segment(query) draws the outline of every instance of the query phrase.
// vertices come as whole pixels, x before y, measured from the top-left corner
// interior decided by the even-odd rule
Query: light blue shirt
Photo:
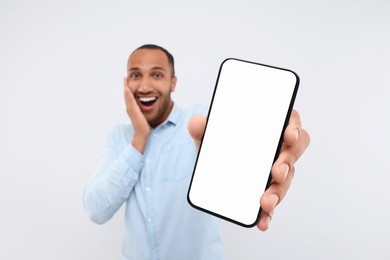
[[[187,193],[196,157],[196,149],[187,129],[187,124],[190,117],[195,114],[204,114],[204,110],[197,108],[189,110],[183,110],[174,105],[173,109],[165,122],[153,129],[148,140],[144,154],[140,154],[131,144],[134,133],[132,125],[120,125],[114,128],[108,137],[101,159],[94,175],[86,187],[84,194],[84,206],[92,221],[101,224],[107,222],[125,202],[125,220],[123,236],[123,260],[140,260],[144,259],[163,260],[201,260],[205,259],[216,260],[223,259],[223,247],[218,222],[214,217],[192,208],[187,201]]]

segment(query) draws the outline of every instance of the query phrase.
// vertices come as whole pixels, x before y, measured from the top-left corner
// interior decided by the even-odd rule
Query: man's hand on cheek
[[[123,78],[124,86],[124,94],[126,106],[126,110],[129,117],[133,125],[135,133],[132,141],[132,145],[141,153],[144,151],[146,144],[147,139],[149,136],[151,130],[150,126],[145,117],[142,113],[138,105],[133,93],[128,85],[128,78]]]
[[[271,172],[272,178],[272,182],[269,188],[265,191],[260,200],[260,203],[262,210],[257,226],[260,230],[265,231],[268,229],[273,212],[276,206],[281,202],[288,190],[292,181],[295,170],[294,165],[310,143],[310,139],[308,134],[305,130],[301,128],[301,123],[299,115],[294,109],[290,118],[289,124],[285,131],[282,148],[277,161],[273,164]],[[205,129],[206,121],[206,116],[202,115],[196,115],[191,118],[188,124],[188,130],[193,139],[197,149],[198,150]]]

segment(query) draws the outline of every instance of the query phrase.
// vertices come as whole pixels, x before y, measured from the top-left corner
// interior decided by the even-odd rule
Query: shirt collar
[[[162,125],[169,123],[170,123],[176,126],[178,123],[180,119],[180,108],[175,105],[175,103],[174,102],[173,107],[167,119]]]
[[[182,113],[181,109],[177,106],[174,103],[171,111],[166,120],[151,131],[160,131],[160,130],[165,128],[170,125],[176,126],[179,122],[182,116],[181,113]]]

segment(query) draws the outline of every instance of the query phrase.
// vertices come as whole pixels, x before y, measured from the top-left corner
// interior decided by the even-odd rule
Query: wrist
[[[142,154],[143,154],[146,146],[147,141],[149,134],[135,134],[133,139],[132,141],[132,145],[136,150]]]

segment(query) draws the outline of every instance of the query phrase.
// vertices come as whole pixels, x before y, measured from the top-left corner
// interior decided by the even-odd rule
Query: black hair
[[[175,75],[174,62],[174,58],[172,54],[164,48],[160,46],[153,44],[145,44],[135,49],[133,53],[138,50],[143,49],[148,49],[159,50],[163,51],[166,55],[168,59],[169,64],[171,65],[172,71],[172,77],[176,76]]]

